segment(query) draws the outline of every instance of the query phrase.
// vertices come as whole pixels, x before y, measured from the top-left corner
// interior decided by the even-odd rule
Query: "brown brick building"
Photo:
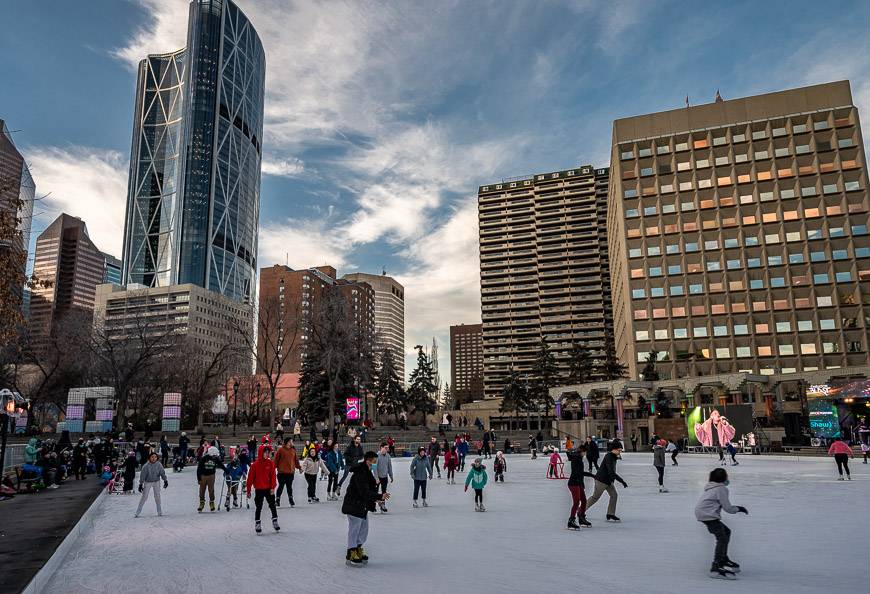
[[[348,313],[360,327],[364,327],[368,334],[374,336],[375,330],[375,293],[369,283],[338,279],[335,268],[326,265],[297,271],[281,264],[260,270],[258,347],[261,351],[261,359],[264,350],[277,352],[276,345],[281,344],[287,363],[283,366],[282,373],[297,373],[301,371],[306,345],[311,339],[305,332],[306,323],[311,320],[326,291],[337,290],[344,297]]]
[[[450,327],[451,386],[455,406],[483,398],[483,353],[482,324],[462,324]]]

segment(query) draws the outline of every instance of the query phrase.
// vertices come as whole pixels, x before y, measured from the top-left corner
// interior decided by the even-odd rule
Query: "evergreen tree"
[[[318,354],[311,349],[304,355],[299,381],[299,395],[298,414],[305,419],[309,424],[326,419],[329,413],[329,380],[320,363]]]
[[[539,411],[542,406],[545,410],[546,415],[548,418],[550,409],[555,403],[549,393],[550,389],[558,384],[559,376],[559,370],[554,356],[546,342],[546,340],[542,338],[536,358],[533,364],[532,373],[534,378],[533,387],[534,391],[531,404],[535,406]]]
[[[661,378],[656,368],[659,352],[653,349],[647,356],[645,365],[641,373],[641,378],[645,381],[657,381]]]
[[[410,379],[411,386],[408,391],[409,403],[413,408],[423,414],[423,423],[425,427],[426,415],[435,413],[436,405],[433,395],[437,389],[434,380],[434,372],[431,361],[424,351],[422,345],[417,345],[416,348],[418,353],[417,362],[417,366],[411,374]]]
[[[386,347],[380,357],[380,365],[375,386],[376,404],[379,414],[394,415],[397,425],[399,414],[407,409],[407,395],[398,376],[392,351]]]
[[[443,406],[444,410],[451,410],[454,408],[453,395],[452,395],[449,383],[445,382],[443,390]]]
[[[509,377],[502,390],[502,401],[499,408],[499,412],[506,413],[513,412],[515,416],[517,425],[520,412],[529,412],[532,408],[530,400],[530,393],[527,382],[523,381],[515,371],[511,370]],[[527,418],[527,428],[531,426]]]
[[[582,343],[575,342],[572,345],[570,353],[569,370],[568,379],[571,384],[582,384],[592,380],[593,366],[593,362],[590,350]]]
[[[626,366],[622,364],[616,355],[614,340],[612,334],[608,331],[605,335],[605,355],[603,361],[600,362],[598,372],[602,377],[603,380],[608,381],[621,378],[626,376],[627,370]]]

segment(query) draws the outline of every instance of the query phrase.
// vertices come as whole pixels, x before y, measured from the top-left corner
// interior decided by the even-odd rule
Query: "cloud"
[[[38,226],[44,228],[63,212],[84,220],[91,238],[99,249],[121,258],[127,187],[128,167],[126,158],[116,151],[74,146],[64,148],[50,147],[27,147],[26,153],[37,188],[37,194],[46,197],[38,203],[36,210]]]
[[[285,263],[296,270],[327,264],[339,268],[351,265],[348,258],[349,244],[342,242],[331,232],[329,219],[315,221],[293,218],[277,222],[269,222],[260,225],[259,240],[259,259],[263,267],[278,263]]]
[[[272,160],[263,159],[261,167],[263,175],[268,175],[282,177],[296,177],[302,174],[305,169],[303,161],[297,158],[290,158],[286,159]]]

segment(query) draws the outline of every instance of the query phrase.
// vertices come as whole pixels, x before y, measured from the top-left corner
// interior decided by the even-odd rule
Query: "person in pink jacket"
[[[557,451],[554,451],[550,457],[548,471],[547,477],[560,478],[559,466],[562,462],[561,457]]]
[[[838,480],[844,481],[843,472],[845,468],[846,477],[851,481],[851,477],[848,465],[849,458],[854,456],[852,449],[840,439],[836,439],[831,445],[828,451],[828,455],[833,455],[839,472],[839,476]]]

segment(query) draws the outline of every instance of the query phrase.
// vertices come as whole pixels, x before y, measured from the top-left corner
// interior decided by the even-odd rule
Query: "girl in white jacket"
[[[316,496],[317,477],[319,469],[329,473],[324,461],[318,457],[314,445],[308,449],[308,455],[303,461],[301,467],[308,486],[308,503],[318,503],[319,500]]]

